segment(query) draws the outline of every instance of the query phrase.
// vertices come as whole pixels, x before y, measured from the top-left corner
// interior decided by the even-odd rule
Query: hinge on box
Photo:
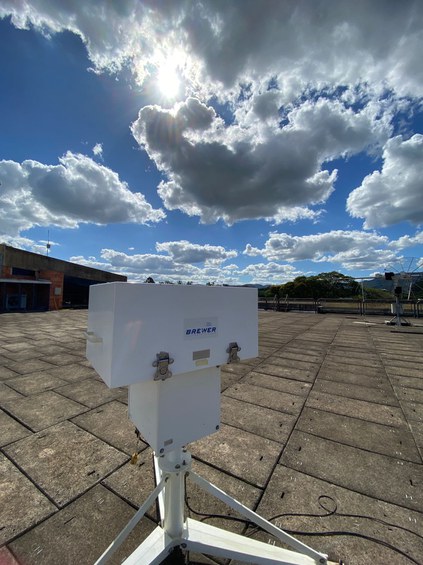
[[[241,349],[238,345],[237,342],[231,342],[229,345],[228,349],[226,351],[229,355],[227,363],[237,362],[241,360],[237,354]]]
[[[170,358],[169,353],[161,351],[161,352],[156,354],[156,359],[153,363],[153,367],[157,367],[154,378],[154,380],[165,380],[171,377],[173,373],[169,369],[169,365],[173,363],[174,359]]]

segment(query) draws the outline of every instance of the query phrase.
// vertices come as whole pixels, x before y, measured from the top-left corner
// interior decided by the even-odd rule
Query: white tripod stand
[[[179,547],[184,550],[225,558],[237,559],[249,563],[256,563],[262,565],[278,564],[293,565],[327,565],[327,556],[312,549],[258,515],[191,470],[191,454],[183,449],[176,449],[155,459],[156,473],[160,480],[157,486],[127,525],[98,560],[95,565],[103,565],[120,546],[158,497],[161,523],[131,555],[124,561],[124,565],[147,565],[160,564],[174,548]],[[297,551],[287,550],[220,529],[192,519],[184,517],[185,483],[186,476],[196,483],[199,487],[225,503],[248,520],[259,526]]]

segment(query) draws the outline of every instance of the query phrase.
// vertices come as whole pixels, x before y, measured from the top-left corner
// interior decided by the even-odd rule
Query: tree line
[[[311,276],[301,276],[297,277],[292,281],[279,285],[273,285],[265,289],[259,290],[259,296],[266,298],[272,298],[276,297],[280,299],[289,298],[307,298],[316,300],[322,298],[362,298],[363,292],[361,284],[351,277],[347,276],[335,271]],[[388,298],[391,294],[386,290],[370,288],[365,288],[365,297],[373,299],[380,298]]]

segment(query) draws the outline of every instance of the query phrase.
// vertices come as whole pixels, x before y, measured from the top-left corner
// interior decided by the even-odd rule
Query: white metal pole
[[[171,538],[175,539],[182,538],[184,526],[184,489],[185,467],[183,463],[183,453],[182,449],[177,449],[167,453],[163,457],[166,471],[173,469],[174,472],[169,473],[164,491],[164,506],[163,529]],[[165,469],[162,466],[162,471]]]

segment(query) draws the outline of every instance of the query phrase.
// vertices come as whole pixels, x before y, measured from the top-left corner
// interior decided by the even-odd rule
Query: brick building
[[[65,307],[86,307],[88,302],[89,285],[94,284],[117,281],[124,282],[128,279],[123,276],[26,251],[8,246],[0,243],[0,312],[55,310]]]

